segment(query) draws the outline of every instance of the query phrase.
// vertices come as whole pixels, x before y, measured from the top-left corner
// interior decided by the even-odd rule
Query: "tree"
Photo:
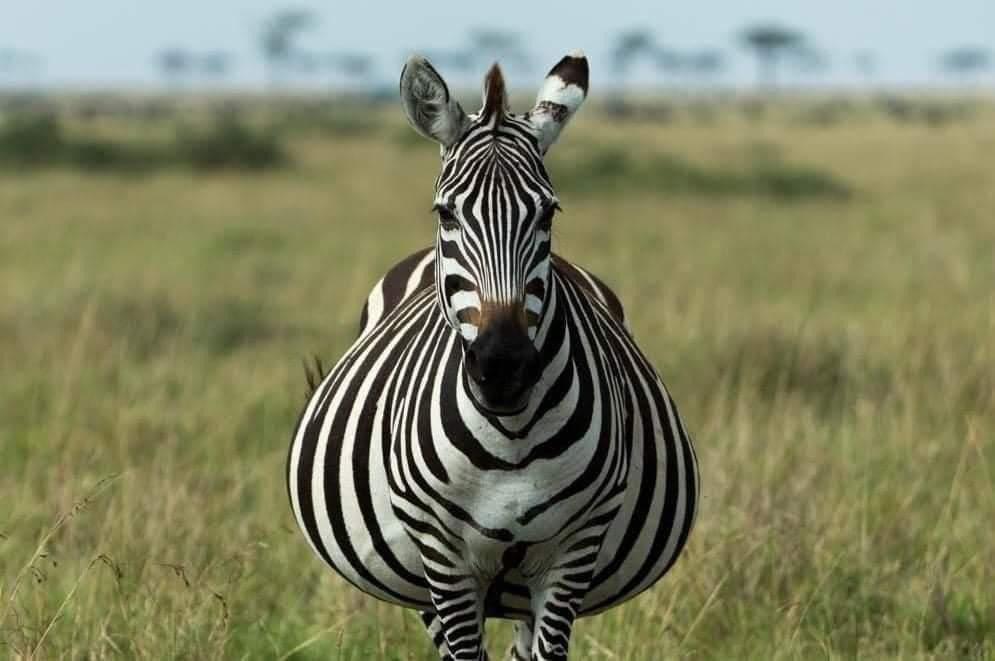
[[[868,81],[874,76],[877,70],[877,60],[875,54],[869,51],[859,51],[854,56],[854,65],[856,69],[863,78]]]
[[[952,77],[965,81],[972,79],[990,68],[992,63],[991,54],[984,48],[973,46],[963,46],[948,51],[941,56],[939,63],[942,71]]]
[[[635,61],[644,60],[652,61],[658,68],[665,68],[671,65],[667,52],[657,47],[655,39],[649,31],[637,28],[624,31],[617,36],[611,57],[614,72],[621,78],[626,77]]]
[[[657,70],[665,74],[672,74],[676,72],[680,72],[686,70],[686,55],[673,50],[665,48],[655,48],[652,52],[652,60]]]
[[[158,56],[158,65],[168,85],[172,87],[178,87],[190,73],[194,65],[194,56],[187,51],[176,47],[163,49]]]
[[[290,71],[300,66],[300,56],[296,42],[301,33],[313,27],[317,22],[314,14],[307,10],[293,9],[286,9],[273,14],[263,25],[260,40],[262,52],[267,64],[270,82],[274,84],[280,80]]]
[[[531,63],[531,59],[522,42],[520,35],[514,32],[497,29],[478,28],[471,30],[469,35],[471,44],[471,51],[478,64],[485,66],[492,61],[498,61],[511,68],[527,72]]]
[[[772,23],[752,25],[743,31],[740,38],[742,45],[753,52],[757,59],[758,67],[758,86],[771,89],[776,86],[778,70],[786,58],[798,56],[810,51],[805,36],[796,30]]]

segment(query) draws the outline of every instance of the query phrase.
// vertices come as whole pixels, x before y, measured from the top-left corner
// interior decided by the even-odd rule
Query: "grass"
[[[790,659],[835,658],[984,659],[995,657],[995,298],[995,171],[989,166],[995,126],[987,113],[940,127],[877,116],[805,123],[775,105],[758,122],[720,110],[711,122],[620,122],[582,113],[551,152],[548,166],[566,209],[555,225],[556,249],[605,277],[625,301],[636,337],[665,377],[697,439],[703,477],[703,506],[687,552],[660,585],[621,608],[578,624],[573,647],[577,659]],[[356,593],[315,560],[290,516],[282,475],[288,437],[307,389],[300,359],[315,352],[331,363],[352,340],[364,294],[386,267],[432,237],[430,202],[438,151],[427,142],[400,142],[399,110],[377,131],[297,135],[286,139],[296,167],[251,175],[158,168],[139,178],[81,172],[72,166],[0,171],[0,503],[0,657],[57,659],[432,659],[416,616]],[[780,195],[752,183],[730,191],[701,186],[657,187],[643,181],[666,158],[699,175],[751,179],[760,162],[816,171],[858,195]],[[582,169],[603,153],[622,154],[625,176]],[[509,627],[493,623],[491,645],[496,655],[508,643]],[[133,135],[144,130],[119,119],[110,134]]]

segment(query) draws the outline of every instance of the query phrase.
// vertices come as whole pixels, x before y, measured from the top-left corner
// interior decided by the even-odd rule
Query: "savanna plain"
[[[554,250],[603,276],[625,303],[634,335],[662,374],[696,439],[702,474],[702,504],[689,546],[670,574],[648,592],[607,614],[581,621],[574,631],[572,659],[989,659],[995,654],[995,109],[980,100],[962,102],[971,112],[910,118],[868,98],[835,103],[815,100],[692,102],[640,113],[587,106],[547,159],[564,211],[555,221]],[[245,111],[247,128],[228,125],[229,139],[265,132],[257,168],[227,167],[187,147],[190,164],[139,157],[173,148],[174,121],[168,113],[144,117],[68,113],[46,144],[52,154],[80,153],[42,161],[2,155],[17,136],[0,140],[0,656],[15,659],[434,659],[416,614],[379,603],[347,586],[314,557],[292,520],[283,478],[288,439],[307,392],[302,359],[333,363],[353,339],[366,292],[390,264],[432,241],[435,220],[429,210],[439,153],[404,126],[399,106],[338,112],[332,102],[292,112],[278,107]],[[502,658],[511,627],[496,621],[489,626],[491,655]],[[284,160],[267,168],[271,147]],[[133,147],[126,159],[108,145]]]

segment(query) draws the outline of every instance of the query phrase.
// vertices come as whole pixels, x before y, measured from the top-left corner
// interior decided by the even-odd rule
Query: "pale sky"
[[[623,0],[580,2],[505,0],[499,2],[433,1],[394,3],[372,0],[332,3],[259,0],[0,0],[0,48],[34,52],[45,61],[39,78],[46,86],[101,87],[142,87],[160,84],[155,55],[171,44],[193,50],[224,50],[235,58],[232,78],[242,87],[262,86],[264,72],[256,41],[261,23],[274,10],[290,6],[312,9],[322,21],[300,44],[316,50],[366,51],[376,56],[379,78],[392,83],[409,51],[459,48],[471,27],[511,29],[521,33],[539,68],[544,70],[569,49],[584,48],[591,61],[593,86],[601,78],[608,87],[612,75],[608,57],[615,34],[633,26],[651,29],[663,44],[677,49],[718,48],[725,52],[730,67],[720,80],[737,85],[753,80],[753,63],[736,42],[736,34],[749,22],[773,20],[804,31],[830,59],[831,69],[823,81],[842,85],[859,79],[853,61],[855,52],[869,50],[877,56],[877,80],[890,85],[923,85],[935,80],[937,54],[952,46],[964,44],[984,46],[995,52],[995,0],[697,0],[678,2]],[[531,85],[536,81],[512,79],[512,84]]]

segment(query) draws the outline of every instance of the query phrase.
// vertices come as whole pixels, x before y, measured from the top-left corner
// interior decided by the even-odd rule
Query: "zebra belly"
[[[352,453],[370,453],[369,469],[361,475],[354,475],[350,461],[343,461],[337,473],[324,471],[331,483],[324,484],[325,498],[323,503],[327,520],[336,523],[341,532],[322,535],[320,540],[327,555],[326,559],[335,571],[356,587],[380,599],[411,608],[427,608],[430,604],[430,596],[423,578],[424,574],[418,549],[391,508],[386,472],[381,461],[375,460],[380,451],[370,452],[369,439],[356,439],[351,443],[343,443],[342,450]]]
[[[289,489],[297,520],[316,553],[359,589],[386,601],[418,609],[432,608],[420,554],[394,506],[418,520],[450,517],[450,512],[408,510],[391,495],[385,457],[392,456],[384,441],[385,392],[405,344],[422,341],[415,330],[436,314],[430,291],[418,294],[357,341],[319,387],[303,413],[288,461]],[[693,518],[698,481],[691,443],[661,382],[633,347],[621,364],[628,373],[629,401],[634,403],[626,487],[619,512],[610,526],[599,553],[594,582],[584,602],[582,615],[594,614],[626,600],[653,584],[669,569],[684,543]],[[487,589],[487,614],[492,617],[520,617],[528,604],[529,585],[553,553],[542,546],[559,528],[561,513],[577,510],[571,503],[522,521],[550,492],[550,480],[575,478],[575,467],[595,463],[582,449],[572,467],[557,466],[536,472],[492,471],[484,479],[472,471],[457,475],[449,454],[444,460],[452,484],[462,485],[449,499],[470,512],[481,513],[484,526],[507,531],[496,538],[459,523],[453,523],[460,549]],[[519,566],[510,570],[504,566],[505,552],[521,541],[531,549]],[[431,472],[421,464],[417,473],[423,477]],[[622,344],[629,341],[620,329],[616,334]],[[431,504],[432,498],[424,494],[416,500]]]
[[[356,355],[358,342],[328,374],[309,400],[298,424],[288,463],[288,486],[296,520],[315,553],[354,586],[380,599],[408,607],[425,608],[431,603],[418,551],[391,507],[381,437],[380,376],[382,364],[376,351]]]
[[[324,464],[334,457],[339,469],[312,471],[312,493],[324,493],[318,515],[329,523],[319,526],[324,559],[347,581],[376,598],[407,607],[421,609],[432,608],[418,549],[393,508],[379,438],[347,436],[327,447]],[[599,577],[585,601],[581,615],[591,615],[617,605],[654,584],[669,568],[684,542],[674,536],[674,516],[666,506],[668,487],[687,486],[681,471],[682,462],[657,451],[657,460],[647,464],[644,460],[643,443],[653,443],[654,435],[647,437],[636,433],[624,504],[605,537],[595,572]],[[530,593],[537,577],[554,558],[557,540],[548,538],[558,520],[531,527],[518,524],[521,515],[543,499],[542,480],[528,473],[516,475],[493,473],[493,481],[478,482],[475,494],[475,512],[487,512],[486,524],[514,532],[506,541],[493,539],[460,522],[449,521],[459,533],[465,559],[487,591],[487,616],[520,619],[527,617]],[[519,566],[509,571],[502,565],[509,548],[522,542],[528,549]],[[677,495],[678,521],[689,516],[693,494]],[[355,459],[365,457],[365,470],[357,475]],[[328,530],[337,521],[344,531],[337,534]],[[652,473],[651,487],[645,486],[644,471]],[[678,470],[669,475],[667,461]],[[314,548],[314,537],[302,526]]]
[[[606,534],[595,572],[595,580],[584,602],[581,615],[593,615],[620,604],[652,586],[669,570],[683,549],[694,520],[697,494],[697,470],[695,456],[689,440],[682,434],[683,426],[675,410],[665,407],[659,416],[636,417],[633,429],[632,450],[624,504]],[[665,443],[664,423],[680,438],[676,443]],[[660,387],[661,401],[670,402],[666,392]]]

